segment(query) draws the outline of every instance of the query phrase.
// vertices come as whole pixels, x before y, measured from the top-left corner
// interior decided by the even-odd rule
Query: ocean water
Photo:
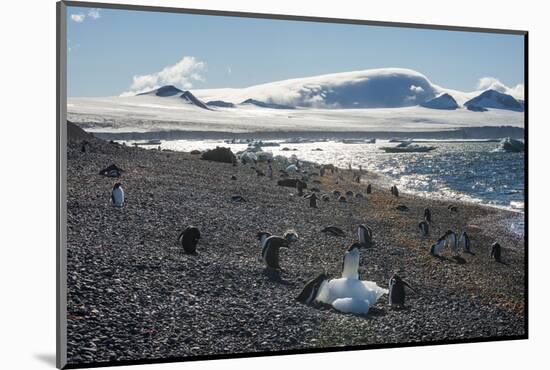
[[[294,154],[301,160],[326,164],[331,163],[339,167],[358,169],[360,165],[363,170],[372,171],[381,175],[377,181],[379,186],[388,187],[395,183],[400,190],[422,196],[479,203],[518,212],[518,218],[512,222],[511,228],[519,234],[523,234],[524,180],[524,153],[509,153],[496,151],[500,143],[490,142],[474,142],[456,141],[452,142],[434,141],[418,144],[436,146],[435,150],[425,153],[385,153],[380,147],[397,145],[384,140],[379,140],[374,144],[347,144],[337,141],[323,141],[303,143],[285,143],[279,140],[280,146],[267,146],[262,149],[288,158]],[[203,150],[227,145],[235,152],[246,149],[246,144],[227,144],[220,140],[175,140],[163,142],[160,147],[173,150],[186,151],[196,149]],[[286,147],[290,151],[282,151]]]

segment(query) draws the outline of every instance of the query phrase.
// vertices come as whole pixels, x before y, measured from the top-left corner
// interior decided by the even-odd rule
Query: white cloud
[[[100,9],[90,9],[88,13],[88,17],[89,17],[95,20],[101,17],[99,10]]]
[[[128,96],[152,90],[165,85],[173,85],[185,89],[189,89],[193,87],[193,83],[199,81],[205,81],[201,73],[206,69],[206,64],[191,56],[185,56],[175,64],[164,67],[161,71],[155,73],[143,75],[137,75],[133,77],[133,81],[129,90],[121,94],[121,96]]]
[[[85,14],[81,13],[77,13],[75,14],[71,14],[71,20],[78,23],[82,23],[85,20],[86,16]]]
[[[410,91],[411,91],[417,94],[420,93],[424,92],[424,89],[420,86],[411,85],[410,87]],[[414,97],[413,98],[414,100]]]
[[[517,99],[524,99],[524,84],[519,84],[513,87],[509,87],[504,84],[496,78],[492,77],[482,77],[478,82],[477,86],[478,90],[485,90],[492,89],[497,91],[503,93],[511,95]]]

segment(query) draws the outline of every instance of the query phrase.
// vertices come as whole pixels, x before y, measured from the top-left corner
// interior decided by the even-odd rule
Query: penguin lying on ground
[[[313,304],[319,292],[321,287],[325,281],[329,278],[326,273],[322,273],[315,278],[307,282],[302,291],[296,299],[298,301],[304,304],[309,305]]]
[[[330,235],[343,237],[345,235],[344,231],[339,228],[335,226],[330,225],[321,230],[321,232],[325,233]]]
[[[182,246],[184,252],[188,254],[192,254],[196,253],[196,247],[198,242],[201,237],[200,232],[198,228],[194,226],[188,226],[182,231],[178,237],[178,241]]]
[[[396,273],[390,278],[389,285],[389,305],[393,307],[395,306],[403,308],[405,304],[405,287],[407,287],[414,292],[416,292],[407,282],[402,280]]]

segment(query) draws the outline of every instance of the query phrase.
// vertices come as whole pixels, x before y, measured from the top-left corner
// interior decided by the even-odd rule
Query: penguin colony
[[[369,308],[373,304],[384,294],[388,294],[388,302],[391,307],[404,308],[407,288],[416,293],[412,287],[397,274],[393,274],[389,280],[387,290],[379,287],[373,282],[359,280],[359,249],[373,247],[373,230],[368,226],[360,223],[356,230],[357,241],[352,244],[344,254],[342,262],[342,279],[330,279],[327,273],[323,272],[313,279],[307,282],[302,291],[296,299],[303,304],[310,305],[317,303],[331,304],[335,309],[344,312],[367,313]],[[281,249],[290,249],[291,244],[299,241],[298,233],[293,229],[286,230],[282,237],[263,231],[256,233],[261,249],[261,259],[266,269],[277,272],[284,272],[280,262]],[[429,252],[432,256],[439,257],[448,248],[454,256],[458,256],[462,251],[473,255],[469,236],[465,230],[458,236],[454,231],[448,230],[430,247]],[[196,254],[201,234],[198,227],[189,225],[179,234],[177,241],[185,254]],[[111,190],[111,203],[114,208],[124,207],[124,192],[121,182],[116,182]],[[431,209],[425,208],[422,219],[417,225],[422,237],[428,237],[433,220]],[[348,198],[364,198],[362,193],[353,193],[350,189],[343,194],[334,189],[333,194],[339,202],[346,203]],[[313,188],[312,192],[305,196],[311,208],[317,208],[317,200],[330,201],[328,194],[317,196]],[[337,226],[330,225],[320,231],[330,236],[343,237],[347,234]],[[497,262],[502,261],[502,247],[496,242],[491,245],[490,257]],[[296,180],[297,195],[302,196],[306,180]],[[281,176],[300,170],[297,165],[289,165]],[[233,203],[247,202],[241,195],[235,195],[230,198]],[[394,184],[390,189],[392,196],[399,197],[399,192]],[[447,207],[450,212],[458,212],[458,207],[452,204]],[[400,204],[396,208],[401,211],[409,211],[407,206]],[[267,177],[272,178],[273,170],[270,163]],[[266,176],[261,170],[251,167],[260,176]],[[365,193],[372,194],[372,188],[369,183]],[[348,289],[349,284],[360,288]],[[322,166],[321,177],[326,170]],[[233,175],[230,180],[237,180]]]

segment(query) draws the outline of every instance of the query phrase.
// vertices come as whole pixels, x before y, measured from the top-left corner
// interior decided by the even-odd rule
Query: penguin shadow
[[[265,276],[271,281],[284,285],[292,285],[293,283],[289,280],[285,279],[282,275],[282,272],[284,272],[284,270],[276,270],[268,268],[264,268],[263,271],[264,276]]]

